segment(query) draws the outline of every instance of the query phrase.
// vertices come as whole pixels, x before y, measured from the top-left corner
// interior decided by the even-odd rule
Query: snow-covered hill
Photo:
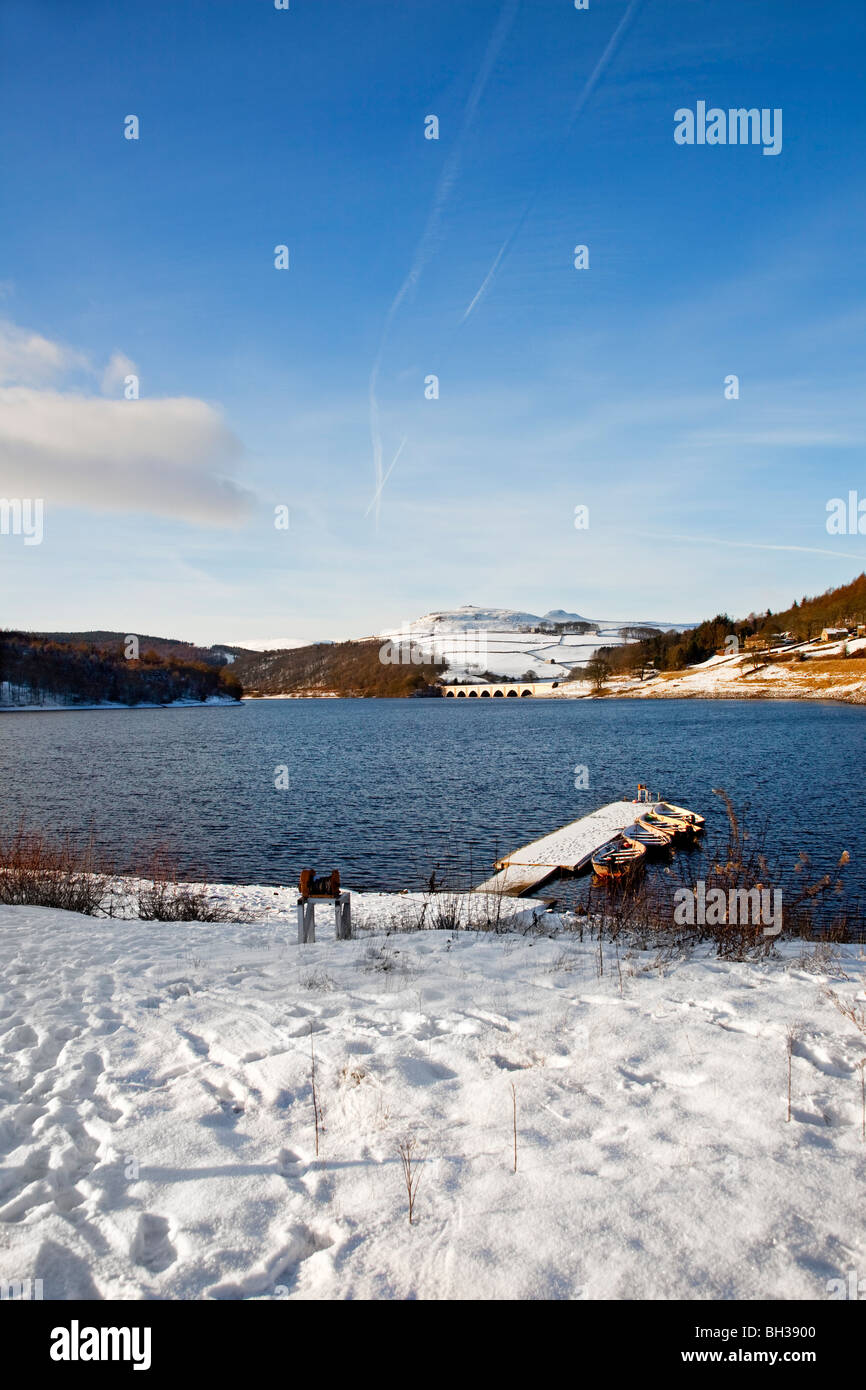
[[[661,632],[695,625],[651,622],[640,620],[595,620],[561,610],[552,610],[543,615],[516,610],[465,605],[451,610],[434,611],[382,634],[393,642],[411,644],[427,658],[448,663],[449,673],[455,677],[478,676],[487,671],[497,676],[519,678],[531,673],[538,679],[562,679],[572,668],[585,664],[600,647],[620,645],[628,640],[628,631],[637,627],[654,628]]]

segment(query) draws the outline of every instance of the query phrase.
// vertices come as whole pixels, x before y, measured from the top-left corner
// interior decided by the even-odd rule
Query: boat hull
[[[705,823],[705,817],[700,814],[667,802],[658,802],[653,808],[654,812],[660,816],[682,821],[693,826],[698,831],[703,830]]]
[[[663,816],[653,811],[643,818],[651,827],[660,829],[674,840],[685,840],[694,837],[698,832],[698,827],[691,822],[671,816]]]
[[[642,866],[646,856],[646,846],[634,840],[624,839],[620,841],[611,842],[592,856],[592,865],[595,876],[601,880],[620,880],[631,876]]]
[[[660,826],[648,823],[642,818],[640,818],[623,832],[626,837],[645,845],[648,852],[655,850],[664,850],[668,848],[673,837],[671,833]]]

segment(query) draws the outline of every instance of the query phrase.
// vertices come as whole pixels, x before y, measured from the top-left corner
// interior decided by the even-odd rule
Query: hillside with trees
[[[153,652],[163,658],[175,658],[184,662],[202,662],[209,665],[220,666],[227,664],[225,652],[233,652],[233,648],[221,646],[203,647],[184,640],[143,634],[127,634],[115,631],[94,630],[71,632],[40,632],[29,635],[62,644],[84,644],[88,647],[114,652],[125,648],[130,636],[135,636],[140,652]]]
[[[389,698],[437,694],[448,663],[414,662],[415,650],[390,653],[392,660],[383,660],[384,638],[375,638],[261,652],[223,644],[204,648],[176,639],[138,635],[138,659],[127,659],[128,635],[105,631],[70,633],[0,632],[0,679],[3,703],[166,703],[180,699],[201,701],[217,696],[324,695]],[[735,635],[742,648],[747,637],[786,632],[801,640],[813,639],[826,627],[852,627],[866,622],[866,572],[850,583],[798,601],[783,611],[754,613],[736,621],[721,613],[691,629],[663,631],[643,626],[627,629],[628,644],[601,649],[571,675],[601,689],[609,675],[675,672],[700,663],[725,648],[727,639]]]
[[[866,623],[866,573],[862,573],[849,584],[827,590],[824,594],[814,597],[804,597],[786,610],[774,614],[769,611],[761,616],[749,615],[755,626],[754,630],[759,633],[789,630],[804,640],[819,636],[822,628],[837,626],[848,627]]]
[[[733,620],[726,614],[719,614],[690,630],[648,633],[640,640],[624,646],[601,649],[594,660],[593,673],[576,670],[573,678],[591,678],[597,685],[602,665],[606,674],[636,673],[642,675],[652,668],[661,671],[677,671],[704,661],[725,647],[726,637],[736,636],[742,648],[748,636],[788,632],[798,639],[807,640],[817,637],[825,627],[853,627],[866,621],[866,573],[862,573],[849,584],[828,590],[819,596],[805,596],[785,610],[774,612],[769,609],[760,614],[752,613],[740,620]]]
[[[381,660],[382,638],[334,643],[321,643],[306,647],[260,653],[249,652],[237,654],[232,670],[248,695],[333,693],[343,696],[372,697],[404,697],[422,693],[433,687],[443,674],[444,665],[386,662]]]
[[[122,638],[120,642],[56,639],[31,633],[0,631],[0,687],[5,704],[90,704],[108,702],[132,706],[140,703],[163,704],[178,700],[204,701],[216,697],[240,699],[244,690],[231,669],[223,663],[161,655],[142,639],[139,659],[127,659]]]

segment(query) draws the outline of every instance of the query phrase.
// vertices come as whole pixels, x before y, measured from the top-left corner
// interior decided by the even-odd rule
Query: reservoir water
[[[738,808],[749,802],[753,818],[770,821],[770,842],[787,863],[805,850],[817,875],[833,867],[844,849],[853,857],[847,881],[866,894],[866,864],[857,856],[864,825],[863,790],[866,711],[850,706],[806,702],[607,700],[590,701],[270,700],[223,707],[40,712],[0,715],[1,827],[9,831],[21,820],[50,832],[93,833],[123,868],[134,868],[148,848],[167,846],[183,873],[207,874],[212,881],[293,884],[301,867],[339,868],[345,884],[358,888],[418,888],[435,868],[453,882],[479,881],[500,854],[647,783],[654,792],[707,814],[710,828],[723,825],[724,808],[711,789],[723,786]]]

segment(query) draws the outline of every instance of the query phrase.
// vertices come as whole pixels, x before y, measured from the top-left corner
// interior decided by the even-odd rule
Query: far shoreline
[[[212,708],[225,708],[242,705],[242,699],[194,702],[183,702],[159,704],[142,702],[132,705],[121,704],[114,702],[62,705],[12,705],[0,706],[0,714],[59,714],[71,712],[128,712],[140,710],[174,710]]]
[[[620,689],[610,688],[597,691],[565,692],[533,697],[535,703],[555,703],[624,700],[643,700],[648,702],[691,701],[752,704],[760,702],[785,703],[800,703],[807,702],[854,707],[866,707],[866,691],[856,686],[848,693],[834,693],[805,689],[801,691],[788,688],[778,691],[764,689],[747,692],[739,691],[728,693],[721,690],[658,690]],[[277,701],[327,700],[402,702],[409,700],[409,696],[352,694],[330,691],[316,692],[306,691],[302,693],[288,692],[270,695],[244,695],[238,700],[168,703],[164,704],[142,703],[131,705],[104,703],[73,705],[28,705],[0,706],[0,714],[54,714],[96,712],[124,712],[163,710],[210,709],[240,707],[247,703],[267,703]],[[478,698],[467,695],[472,686],[466,685],[466,698]]]
[[[683,701],[696,701],[752,704],[760,702],[777,703],[813,703],[852,706],[866,706],[866,693],[861,693],[859,698],[852,696],[825,694],[820,692],[799,694],[793,691],[744,693],[668,692],[651,695],[629,690],[606,689],[599,692],[587,692],[579,694],[555,694],[532,697],[535,704],[622,700],[644,700],[648,702]],[[305,700],[388,701],[404,702],[412,697],[404,696],[355,695],[332,692],[317,693],[308,691],[301,693],[288,693],[264,696],[252,695],[242,697],[242,702],[266,703],[281,700],[292,701]]]

